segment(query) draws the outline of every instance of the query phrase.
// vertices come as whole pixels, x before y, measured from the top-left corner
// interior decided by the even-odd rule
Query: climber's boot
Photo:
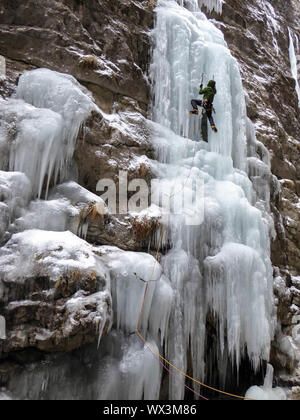
[[[197,110],[194,110],[190,111],[190,114],[193,115],[198,115],[199,113],[199,111]]]
[[[214,132],[217,133],[218,131],[215,125],[212,125],[211,127]]]

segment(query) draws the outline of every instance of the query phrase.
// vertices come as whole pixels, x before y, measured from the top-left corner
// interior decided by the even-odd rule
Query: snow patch
[[[13,281],[22,282],[27,278],[41,276],[49,276],[51,280],[56,281],[60,276],[76,270],[85,273],[95,272],[105,278],[105,271],[102,264],[100,264],[98,258],[93,252],[93,247],[70,232],[55,232],[40,230],[28,230],[23,232],[15,234],[5,246],[0,249],[0,270],[1,278],[5,281]]]

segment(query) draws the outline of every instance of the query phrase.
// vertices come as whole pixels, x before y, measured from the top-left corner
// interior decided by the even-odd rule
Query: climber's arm
[[[205,94],[210,92],[210,88],[208,87],[207,87],[203,89],[200,89],[199,94]]]

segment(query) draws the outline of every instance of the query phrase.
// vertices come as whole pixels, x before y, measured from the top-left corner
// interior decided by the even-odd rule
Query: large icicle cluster
[[[139,316],[143,302],[146,281],[152,279],[149,285],[143,309],[140,330],[146,336],[148,330],[151,337],[159,342],[163,345],[168,333],[168,328],[170,313],[173,301],[173,292],[168,280],[163,273],[160,264],[149,254],[122,251],[116,248],[105,248],[101,247],[101,252],[106,254],[107,265],[110,269],[112,280],[112,293],[114,297],[114,306],[116,327],[127,333],[131,333],[135,331],[138,324]]]
[[[247,161],[247,135],[250,144],[257,142],[247,120],[244,94],[237,61],[230,54],[221,32],[198,9],[193,13],[172,0],[160,0],[158,4],[156,26],[153,33],[155,45],[151,69],[154,94],[153,117],[156,122],[154,142],[160,163],[153,167],[159,177],[166,178],[166,182],[175,184],[187,178],[204,180],[204,224],[192,228],[185,225],[183,220],[171,216],[169,239],[173,248],[164,258],[165,273],[173,286],[175,303],[172,308],[169,332],[167,339],[167,356],[177,368],[187,371],[187,354],[191,355],[193,377],[203,379],[207,373],[205,363],[206,321],[217,323],[218,347],[209,352],[211,357],[217,356],[219,376],[225,375],[227,358],[238,368],[243,357],[247,354],[256,370],[262,360],[268,360],[274,329],[274,305],[270,256],[269,233],[272,229],[272,223],[266,215],[269,208],[270,192],[263,181],[260,187],[258,180],[265,174],[270,174],[267,155],[263,163]],[[218,92],[214,102],[216,113],[214,117],[219,130],[218,134],[209,132],[209,143],[195,142],[200,136],[200,117],[189,117],[190,99],[198,97],[199,86],[202,80],[202,73],[206,84],[210,79],[215,78]],[[170,398],[183,398],[183,387],[170,376]],[[255,191],[245,171],[253,167],[251,175],[257,184]]]
[[[21,99],[37,108],[49,109],[59,114],[63,118],[64,124],[64,137],[62,140],[66,145],[67,149],[67,153],[66,157],[70,159],[73,155],[74,146],[78,133],[80,127],[84,120],[94,111],[98,110],[93,100],[91,93],[85,88],[72,76],[44,69],[37,69],[37,70],[26,72],[20,78],[17,91],[17,98]]]
[[[210,12],[214,11],[220,14],[222,13],[222,9],[223,5],[225,2],[225,0],[176,0],[179,5],[187,7],[189,10],[193,11],[197,11],[199,6],[201,8],[203,5]]]
[[[69,176],[68,168],[71,164],[77,138],[80,127],[93,111],[99,112],[90,93],[72,77],[45,69],[40,69],[23,73],[18,84],[16,97],[0,101],[0,246],[0,303],[6,312],[6,305],[26,311],[29,305],[38,305],[38,301],[32,303],[29,284],[33,279],[48,278],[51,290],[45,291],[46,298],[53,295],[67,276],[86,278],[92,283],[94,278],[103,280],[102,290],[99,283],[95,291],[91,285],[88,291],[76,287],[77,292],[66,297],[62,308],[64,320],[56,313],[57,329],[52,330],[51,318],[46,327],[34,323],[24,328],[21,324],[11,325],[9,342],[13,348],[16,335],[20,347],[41,345],[52,337],[54,346],[62,345],[62,341],[68,337],[79,340],[80,328],[95,328],[92,337],[99,329],[99,340],[105,325],[109,331],[111,320],[111,300],[109,274],[90,245],[76,236],[82,212],[91,204],[105,207],[103,200],[72,181],[55,186],[58,180],[62,181]],[[50,200],[43,200],[41,196],[43,192]],[[59,321],[64,325],[60,330]],[[55,299],[50,306],[55,305]]]
[[[222,9],[223,5],[225,2],[225,0],[198,0],[198,3],[200,7],[203,6],[205,6],[209,12],[213,11],[213,10],[220,14],[222,13]]]
[[[31,182],[34,195],[40,197],[46,181],[46,196],[51,181],[56,182],[59,175],[63,179],[74,152],[75,144],[80,126],[96,107],[89,92],[84,88],[71,76],[44,69],[38,69],[33,71],[26,72],[20,77],[17,93],[17,99],[11,99],[7,101],[1,100],[0,104],[1,118],[4,122],[1,134],[0,149],[1,147],[0,169],[21,172],[25,173]],[[30,149],[30,159],[28,154]]]
[[[89,115],[94,111],[101,112],[96,106],[90,93],[71,76],[44,69],[38,69],[33,71],[26,72],[21,76],[17,90],[17,99],[0,100],[1,121],[0,130],[0,189],[1,193],[0,202],[2,208],[0,226],[0,236],[1,242],[7,241],[11,234],[30,229],[38,229],[56,231],[64,231],[69,230],[76,233],[82,207],[92,202],[103,202],[99,197],[89,192],[74,182],[66,182],[50,192],[51,201],[46,201],[39,199],[44,191],[47,199],[49,187],[68,176],[68,166],[72,164],[72,158],[79,129]],[[30,202],[31,198],[37,198],[35,201]]]

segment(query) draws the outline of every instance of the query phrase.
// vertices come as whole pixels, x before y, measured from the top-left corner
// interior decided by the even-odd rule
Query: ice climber
[[[217,92],[216,87],[216,83],[214,80],[210,80],[208,83],[207,87],[203,89],[203,84],[201,84],[199,94],[203,96],[203,100],[199,100],[193,99],[191,102],[193,109],[190,113],[191,114],[198,115],[199,111],[198,106],[203,107],[209,120],[212,130],[217,133],[218,131],[215,125],[212,115],[214,98]]]

